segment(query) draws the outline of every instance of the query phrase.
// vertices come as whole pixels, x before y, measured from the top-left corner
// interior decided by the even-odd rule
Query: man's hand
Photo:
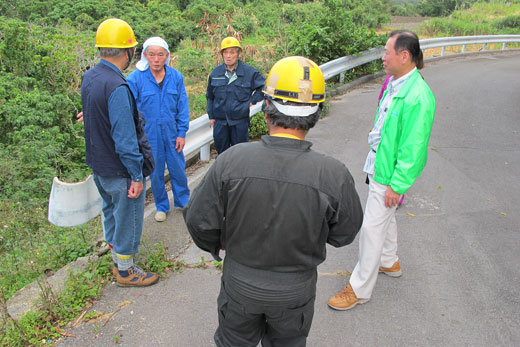
[[[213,127],[214,127],[215,121],[215,119],[210,119],[210,126]]]
[[[177,152],[181,152],[183,149],[185,145],[185,138],[177,137],[176,142],[176,147]]]
[[[398,204],[398,202],[400,198],[400,194],[397,193],[393,191],[393,189],[389,186],[388,185],[385,196],[385,205],[387,208],[391,208]]]
[[[83,111],[79,112],[76,116],[78,122],[83,122],[83,112],[81,112]]]
[[[130,187],[128,191],[128,198],[130,198],[135,199],[139,197],[143,191],[143,182],[136,182],[132,181]]]

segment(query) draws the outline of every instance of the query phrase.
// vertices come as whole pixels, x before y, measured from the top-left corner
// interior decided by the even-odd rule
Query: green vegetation
[[[520,1],[496,1],[482,1],[474,3],[471,7],[464,10],[457,10],[447,17],[443,18],[435,18],[422,24],[420,29],[422,34],[433,37],[452,36],[482,35],[499,34],[520,34]]]
[[[112,259],[110,254],[107,254],[95,262],[89,262],[87,270],[82,272],[72,270],[65,284],[65,290],[60,293],[53,292],[43,274],[36,279],[42,293],[38,305],[38,310],[31,311],[20,319],[16,321],[8,314],[5,299],[6,295],[4,287],[0,287],[0,315],[2,322],[0,329],[0,346],[48,345],[53,339],[61,336],[65,325],[83,312],[82,317],[86,320],[97,318],[95,312],[86,313],[85,306],[99,295],[103,286],[111,280]],[[166,258],[166,250],[161,244],[149,246],[145,245],[140,256],[142,265],[146,270],[161,273],[182,271],[184,262],[172,262]]]
[[[513,4],[518,4],[519,0],[387,0],[385,1],[389,13],[395,16],[411,16],[434,17],[446,17],[455,12],[460,11],[464,12],[474,7],[473,5],[477,3],[477,6],[486,6],[492,10],[495,10],[497,5],[498,7],[505,6],[507,7]]]
[[[462,9],[469,8],[472,4],[478,0],[421,0],[416,6],[417,13],[422,16],[431,17],[437,17],[446,16],[450,14],[457,9]]]
[[[44,299],[41,311],[31,313],[17,323],[9,319],[3,309],[0,330],[0,345],[40,344],[42,340],[58,336],[57,328],[79,312],[80,308],[97,294],[109,275],[109,259],[91,267],[86,273],[72,275],[67,288],[67,298],[48,293],[41,277],[46,270],[55,270],[79,257],[90,254],[101,231],[100,217],[80,227],[58,228],[47,222],[47,203],[53,176],[72,183],[83,179],[91,172],[84,163],[83,125],[75,121],[75,115],[81,110],[80,87],[82,74],[98,62],[94,45],[95,31],[101,21],[111,17],[123,18],[133,27],[139,42],[138,55],[145,39],[154,35],[163,36],[171,46],[172,65],[183,73],[188,94],[192,119],[204,113],[206,107],[205,92],[207,77],[212,68],[221,62],[218,49],[220,41],[226,36],[232,35],[242,40],[243,60],[257,68],[265,75],[276,60],[288,55],[305,55],[320,64],[345,55],[353,55],[370,48],[383,45],[386,38],[375,31],[390,21],[390,14],[449,16],[423,25],[423,34],[431,36],[502,33],[518,33],[520,18],[519,1],[480,1],[456,1],[342,0],[167,0],[9,0],[0,2],[0,220],[0,301],[3,305],[16,291],[39,278]],[[169,261],[161,245],[151,245],[142,253],[141,260],[147,269],[163,273],[169,269],[180,269],[183,265]],[[380,70],[380,63],[371,63],[346,73],[346,81]],[[250,128],[251,137],[255,138],[266,132],[264,117],[260,114],[253,117]]]
[[[249,133],[251,138],[253,139],[258,138],[262,135],[267,134],[267,126],[265,120],[265,118],[263,112],[260,112],[251,117],[249,128]]]
[[[108,256],[97,262],[89,264],[88,270],[80,273],[71,273],[66,283],[66,289],[58,295],[52,291],[44,276],[38,277],[38,284],[41,290],[40,309],[36,311],[31,311],[18,321],[11,318],[7,312],[4,298],[0,298],[2,323],[0,346],[44,345],[48,339],[60,337],[60,328],[79,314],[83,310],[86,303],[99,296],[101,290],[109,277],[111,266],[111,257]],[[0,294],[5,295],[3,287]]]

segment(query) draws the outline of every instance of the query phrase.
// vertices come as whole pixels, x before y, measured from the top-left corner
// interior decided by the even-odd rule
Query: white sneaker
[[[155,215],[155,220],[158,222],[164,222],[166,219],[166,214],[165,212],[157,211]]]

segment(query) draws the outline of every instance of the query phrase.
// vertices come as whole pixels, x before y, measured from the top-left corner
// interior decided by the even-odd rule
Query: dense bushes
[[[520,32],[520,15],[512,15],[504,18],[495,22],[494,25],[497,29],[501,30],[502,29],[516,29],[516,32]]]
[[[45,199],[48,194],[48,188],[53,176],[58,175],[76,180],[86,172],[83,162],[82,130],[73,121],[73,116],[79,109],[80,101],[78,89],[82,73],[95,62],[90,36],[74,32],[70,26],[44,27],[34,25],[15,19],[7,19],[0,24],[0,105],[0,140],[4,147],[3,155],[7,152],[9,156],[17,165],[13,167],[6,167],[6,161],[1,162],[2,171],[16,170],[17,177],[13,177],[13,181],[0,181],[0,197],[19,201],[27,196]]]
[[[79,109],[80,100],[78,89],[82,73],[95,62],[91,34],[82,34],[64,23],[52,27],[30,24],[21,20],[0,18],[0,215],[2,222],[0,226],[0,268],[2,273],[0,284],[7,296],[31,281],[46,269],[54,269],[86,253],[96,234],[86,236],[85,227],[68,229],[56,228],[46,221],[46,201],[49,195],[52,178],[57,175],[66,180],[75,181],[83,179],[89,171],[84,163],[83,128],[72,119]]]
[[[293,54],[309,57],[317,63],[321,64],[339,57],[346,55],[351,55],[384,44],[385,38],[372,31],[367,30],[367,26],[361,25],[356,25],[355,21],[363,23],[371,21],[366,17],[361,15],[356,15],[356,10],[351,10],[345,5],[345,1],[339,0],[326,0],[320,10],[315,12],[310,21],[306,16],[304,21],[295,19],[288,27],[289,39],[287,50]],[[379,14],[380,17],[371,17],[374,22],[382,21],[386,18],[389,22],[390,17]]]
[[[520,8],[520,1],[504,1],[497,0],[489,2],[481,1],[472,4],[471,7],[464,10],[457,10],[447,17],[443,18],[435,18],[422,24],[421,29],[422,33],[429,36],[464,36],[469,35],[512,34],[520,33],[520,28],[518,24]]]
[[[431,17],[439,17],[446,16],[450,14],[457,9],[462,9],[470,7],[472,3],[476,2],[478,0],[422,0],[417,4],[416,9],[418,13],[422,16]]]

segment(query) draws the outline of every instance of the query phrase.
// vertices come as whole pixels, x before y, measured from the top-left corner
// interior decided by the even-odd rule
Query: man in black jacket
[[[213,254],[218,260],[220,249],[226,250],[220,294],[218,300],[219,326],[214,337],[217,346],[256,346],[260,340],[263,346],[305,346],[313,315],[317,275],[317,265],[324,261],[326,242],[338,248],[353,241],[362,223],[362,210],[353,180],[347,168],[339,161],[310,150],[312,144],[304,139],[308,131],[319,119],[325,90],[323,73],[315,63],[303,57],[288,57],[277,62],[270,71],[264,90],[266,95],[265,112],[270,136],[263,136],[261,142],[239,144],[232,147],[219,156],[193,194],[184,212],[184,217],[192,238],[200,248]]]

